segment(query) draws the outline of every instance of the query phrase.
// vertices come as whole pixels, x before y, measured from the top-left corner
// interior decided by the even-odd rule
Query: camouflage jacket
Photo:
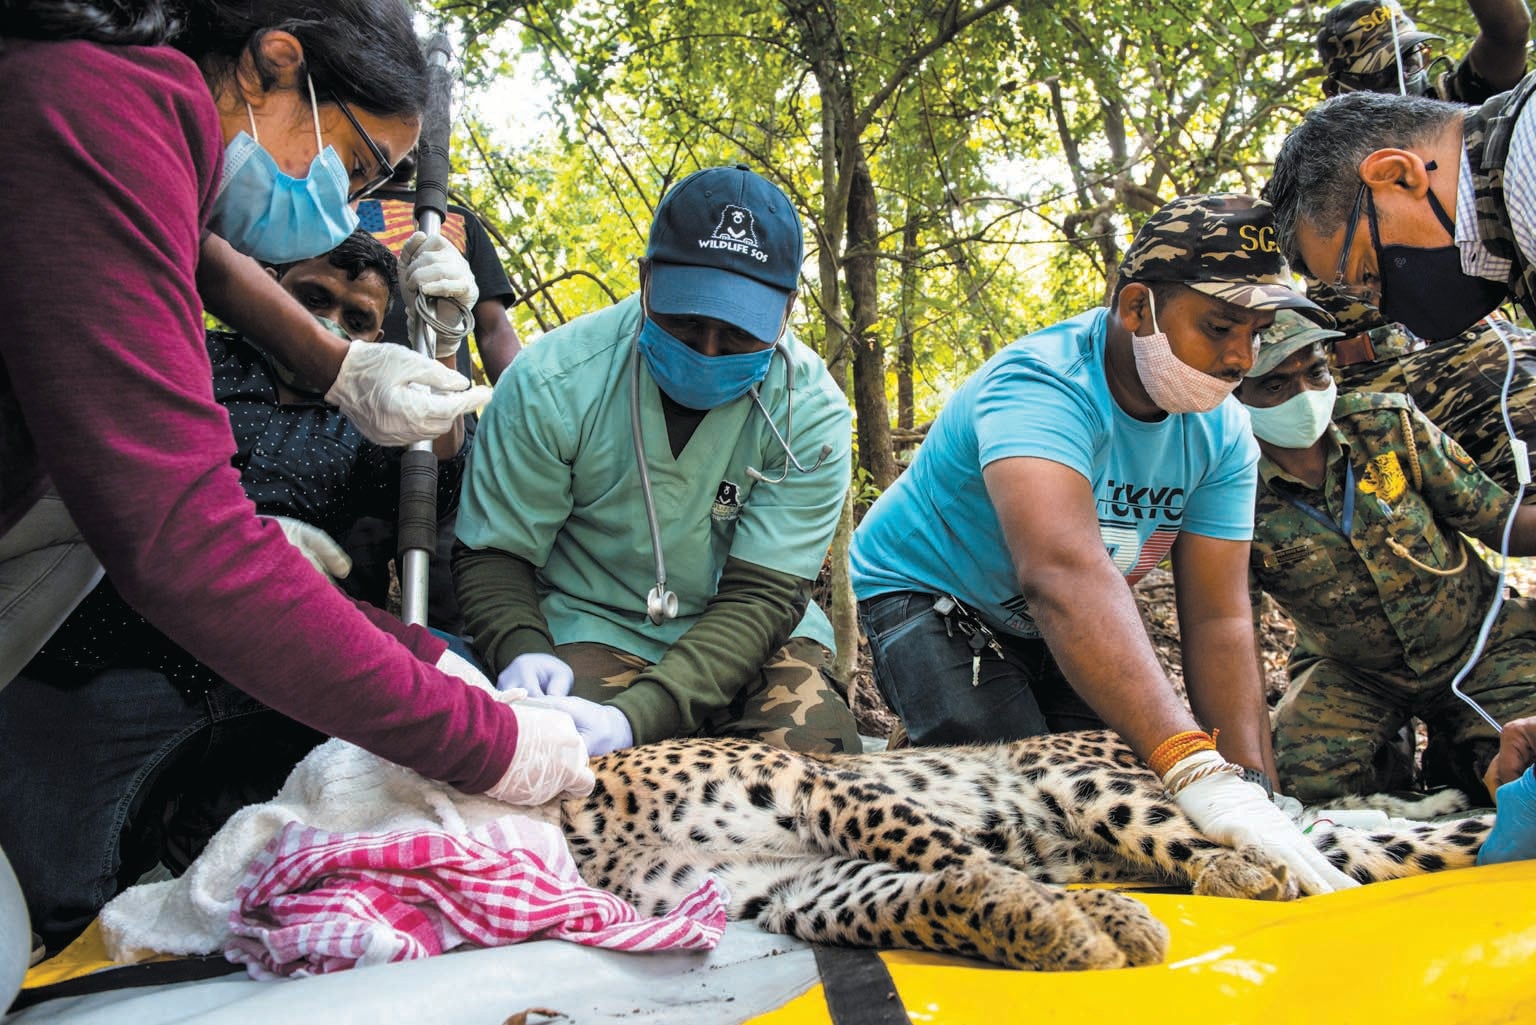
[[[1292,618],[1297,630],[1296,653],[1334,658],[1364,668],[1383,670],[1405,667],[1419,676],[1435,672],[1456,661],[1476,634],[1494,592],[1497,577],[1457,531],[1486,536],[1501,529],[1514,497],[1480,472],[1458,444],[1431,424],[1403,394],[1356,393],[1338,396],[1328,434],[1329,461],[1321,491],[1311,489],[1264,457],[1260,457],[1255,533],[1250,556],[1250,579],[1255,588],[1268,592]],[[1465,568],[1449,576],[1435,575],[1413,561],[1442,570],[1454,569],[1465,558]]]
[[[1528,316],[1536,320],[1536,268],[1525,257],[1516,242],[1504,196],[1504,168],[1515,124],[1536,88],[1536,73],[1531,73],[1509,92],[1497,95],[1466,115],[1463,126],[1463,143],[1472,173],[1476,200],[1477,230],[1482,241],[1494,254],[1513,261],[1508,284],[1512,298],[1522,306]]]

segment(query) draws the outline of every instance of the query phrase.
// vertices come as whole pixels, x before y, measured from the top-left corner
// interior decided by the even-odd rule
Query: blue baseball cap
[[[798,214],[781,189],[743,165],[702,169],[682,179],[663,196],[657,208],[645,255],[650,261],[649,308],[659,314],[703,316],[724,321],[767,343],[776,341],[782,329],[786,303],[797,288],[803,253],[802,227]]]

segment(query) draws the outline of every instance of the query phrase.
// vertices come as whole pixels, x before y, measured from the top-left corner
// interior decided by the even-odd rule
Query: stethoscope
[[[641,359],[638,340],[646,315],[644,305],[631,342],[629,394],[632,439],[655,565],[656,584],[646,596],[647,616],[653,624],[659,625],[676,617],[678,610],[678,598],[666,585],[665,562],[644,446],[639,397]],[[793,420],[794,360],[781,332],[779,339],[774,343],[774,352],[782,357],[786,366],[786,426],[784,434],[780,433],[760,398],[757,385],[750,387],[748,393],[787,458],[779,477],[770,478],[754,467],[747,467],[747,475],[762,484],[778,484],[786,480],[791,468],[806,475],[817,470],[832,453],[832,445],[824,444],[812,466],[806,467],[798,460],[791,448],[794,435]]]

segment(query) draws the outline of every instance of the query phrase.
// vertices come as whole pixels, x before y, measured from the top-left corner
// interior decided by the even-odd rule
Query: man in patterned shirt
[[[1458,443],[1435,427],[1403,395],[1372,393],[1337,395],[1323,343],[1338,336],[1281,312],[1236,395],[1248,409],[1261,452],[1250,575],[1253,586],[1269,593],[1294,621],[1298,635],[1289,666],[1291,685],[1275,714],[1273,750],[1283,791],[1307,803],[1412,784],[1414,766],[1403,763],[1391,739],[1415,715],[1430,729],[1421,780],[1426,786],[1453,784],[1475,798],[1499,744],[1495,729],[1453,693],[1451,684],[1474,650],[1481,624],[1497,592],[1497,577],[1462,535],[1462,531],[1497,549],[1514,497],[1478,470]],[[1503,603],[1483,653],[1460,687],[1501,723],[1536,711],[1536,602],[1518,596]],[[1536,508],[1521,506],[1515,517],[1510,554],[1536,555]]]

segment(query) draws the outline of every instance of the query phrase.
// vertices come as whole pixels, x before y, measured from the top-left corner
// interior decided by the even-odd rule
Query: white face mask
[[[1146,336],[1132,335],[1135,364],[1142,383],[1154,403],[1161,409],[1171,414],[1208,412],[1214,409],[1236,388],[1238,380],[1227,381],[1197,370],[1180,360],[1172,351],[1167,334],[1158,330],[1153,297],[1149,289],[1147,297],[1154,332]]]
[[[1336,384],[1332,380],[1324,390],[1305,390],[1275,406],[1266,408],[1248,407],[1253,433],[1260,439],[1282,448],[1295,449],[1307,449],[1320,438],[1330,422],[1337,393]]]

